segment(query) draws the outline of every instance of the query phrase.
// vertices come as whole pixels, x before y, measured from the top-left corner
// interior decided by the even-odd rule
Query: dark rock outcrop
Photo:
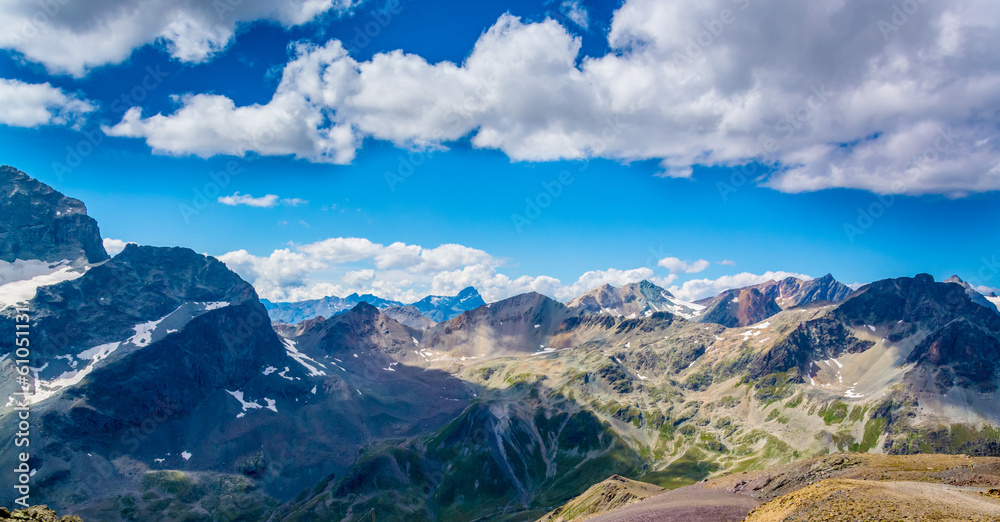
[[[874,342],[858,339],[841,322],[828,318],[821,318],[803,323],[787,336],[769,350],[755,356],[750,365],[749,372],[750,379],[757,379],[769,374],[785,372],[797,368],[802,376],[808,372],[807,364],[813,360],[835,358],[846,353],[857,353],[862,352],[873,346]]]
[[[0,191],[4,195],[0,200],[0,260],[12,262],[16,259],[28,260],[35,259],[49,262],[86,260],[89,264],[104,261],[110,258],[104,248],[97,222],[86,214],[86,208],[81,201],[66,196],[10,166],[0,166]]]

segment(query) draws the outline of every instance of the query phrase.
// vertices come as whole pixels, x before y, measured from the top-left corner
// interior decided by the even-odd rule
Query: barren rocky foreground
[[[886,520],[997,521],[1000,516],[1000,458],[941,455],[890,456],[874,454],[841,453],[811,459],[763,470],[738,473],[665,492],[598,515],[587,514],[574,519],[607,522],[682,521],[690,522],[727,521],[768,522],[832,520],[841,521]]]

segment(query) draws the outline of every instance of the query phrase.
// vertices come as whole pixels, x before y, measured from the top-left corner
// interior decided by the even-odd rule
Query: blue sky
[[[846,284],[927,272],[940,279],[955,273],[976,285],[1000,287],[996,262],[1000,178],[996,97],[982,92],[998,78],[993,60],[984,62],[978,50],[988,43],[967,11],[926,6],[897,26],[890,3],[853,3],[834,13],[760,7],[745,0],[681,3],[665,11],[654,2],[353,2],[342,0],[319,12],[234,3],[234,13],[180,13],[201,23],[180,30],[94,4],[87,15],[104,20],[112,31],[141,35],[130,41],[58,53],[34,40],[0,41],[0,141],[5,162],[85,202],[107,238],[156,245],[180,245],[221,257],[270,299],[299,299],[361,290],[408,301],[428,292],[451,293],[470,283],[494,299],[533,289],[565,300],[592,286],[648,278],[689,299],[787,274],[833,275]],[[98,38],[60,18],[81,15],[62,11],[45,18],[36,30],[54,37]],[[779,35],[758,40],[774,23],[775,11],[799,17]],[[25,32],[17,17],[31,21],[31,6],[7,14],[8,30]],[[280,138],[237,138],[242,131],[271,125]],[[913,91],[912,84],[946,73],[957,81]],[[937,52],[934,69],[897,66]],[[776,48],[792,66],[785,70],[773,62]],[[167,20],[184,8],[161,7]],[[152,12],[162,2],[135,0]]]

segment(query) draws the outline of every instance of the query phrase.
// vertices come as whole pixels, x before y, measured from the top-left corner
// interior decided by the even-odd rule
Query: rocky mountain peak
[[[480,295],[478,291],[474,287],[470,286],[460,291],[460,292],[455,296],[459,298],[464,299],[471,297]]]
[[[67,197],[45,184],[10,166],[0,166],[0,191],[4,196],[0,201],[0,259],[9,263],[19,259],[51,262],[81,260],[88,263],[97,263],[108,259],[96,221],[87,215],[86,207],[81,201]]]
[[[466,311],[472,310],[484,305],[485,302],[478,291],[470,286],[463,289],[455,296],[428,296],[412,305],[429,319],[435,322],[447,321]]]
[[[365,301],[362,301],[347,313],[354,315],[370,319],[375,318],[379,313],[379,309]]]
[[[568,307],[590,313],[599,313],[619,316],[648,315],[658,312],[668,312],[687,318],[692,318],[702,310],[701,306],[676,299],[670,292],[647,280],[643,280],[639,282],[626,284],[619,288],[606,284],[592,289],[567,303]]]

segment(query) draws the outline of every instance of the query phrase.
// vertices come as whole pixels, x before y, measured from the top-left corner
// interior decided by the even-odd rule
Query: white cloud
[[[706,260],[702,259],[692,262],[683,261],[675,257],[666,257],[658,261],[658,266],[666,268],[673,273],[689,273],[687,274],[702,272],[710,266],[710,262]]]
[[[267,194],[258,198],[248,194],[241,194],[237,191],[233,195],[225,196],[221,196],[217,198],[218,202],[228,206],[245,206],[261,208],[272,208],[278,206],[279,204],[289,206],[298,206],[309,202],[299,198],[281,198],[274,194]]]
[[[714,280],[706,279],[697,279],[688,281],[679,286],[670,287],[669,291],[677,297],[684,300],[692,301],[716,295],[726,290],[754,285],[770,281],[777,281],[789,277],[796,277],[807,281],[813,277],[803,274],[781,271],[768,271],[761,275],[745,272],[732,275],[726,275]]]
[[[446,244],[431,249],[399,242],[386,245],[376,243],[364,238],[332,238],[318,242],[276,250],[268,256],[255,256],[242,249],[218,257],[234,271],[253,284],[262,297],[277,301],[313,299],[329,295],[343,296],[353,292],[374,294],[380,297],[408,302],[415,301],[429,294],[443,295],[454,294],[466,287],[474,285],[489,302],[528,292],[538,292],[562,301],[567,301],[592,288],[608,283],[618,286],[646,279],[664,287],[674,282],[678,276],[672,274],[664,278],[654,277],[652,269],[643,267],[629,270],[611,269],[586,272],[575,281],[565,284],[556,278],[544,275],[512,277],[501,272],[504,262],[482,250],[456,244]]]
[[[92,103],[52,86],[48,83],[32,84],[13,79],[0,79],[0,124],[21,127],[35,127],[43,125],[67,125],[78,127],[83,123],[84,115],[93,112],[96,108]]]
[[[103,245],[108,254],[113,257],[125,249],[126,245],[134,243],[121,240],[117,239],[107,238],[103,238]]]
[[[983,285],[977,285],[975,288],[976,290],[984,295],[989,295],[992,293],[1000,293],[1000,289]]]
[[[724,261],[720,261],[718,264],[722,265],[731,266],[735,266],[736,264],[736,262],[732,260],[722,260]]]
[[[527,292],[537,292],[554,298],[562,284],[558,279],[547,276],[523,276],[512,278],[504,274],[497,272],[496,268],[480,264],[461,268],[457,270],[438,273],[432,278],[431,294],[454,294],[468,286],[474,286],[487,301],[494,301]]]
[[[279,201],[279,197],[273,194],[269,194],[259,197],[254,197],[248,194],[241,194],[237,192],[229,196],[221,196],[217,198],[217,202],[230,206],[246,206],[262,208],[271,208],[277,206]]]
[[[589,16],[587,10],[582,4],[580,0],[564,0],[561,5],[561,12],[575,24],[585,30],[589,28]]]
[[[156,152],[172,154],[242,154],[250,150],[267,155],[292,155],[318,162],[349,163],[365,138],[372,137],[406,147],[440,147],[469,135],[475,147],[501,150],[514,160],[542,161],[594,157],[659,160],[666,176],[690,177],[693,165],[737,166],[758,161],[777,167],[774,173],[749,172],[748,179],[789,193],[847,186],[882,193],[939,193],[954,195],[1000,189],[1000,63],[993,52],[1000,44],[1000,3],[984,0],[922,3],[896,30],[879,30],[894,16],[892,0],[828,2],[724,0],[627,0],[615,13],[608,36],[609,54],[580,58],[581,41],[553,19],[529,23],[505,14],[477,42],[463,63],[429,63],[422,57],[397,51],[380,53],[361,63],[350,56],[336,39],[321,46],[299,44],[270,103],[237,108],[227,97],[202,94],[182,97],[177,112],[144,118],[135,110],[111,130],[117,135],[144,138]],[[277,138],[254,141],[254,131],[285,121]]]
[[[586,272],[571,284],[563,284],[559,279],[548,276],[523,276],[512,278],[497,271],[496,267],[478,264],[451,271],[438,273],[434,276],[430,294],[453,294],[468,286],[475,286],[487,301],[496,301],[527,292],[537,292],[563,302],[568,301],[593,288],[607,284],[619,286],[640,281],[645,279],[661,286],[670,285],[677,277],[672,275],[664,278],[654,277],[651,268],[640,268],[625,270],[613,269]]]
[[[213,2],[194,0],[94,0],[83,2],[59,0],[39,2],[0,2],[0,48],[15,50],[32,62],[41,63],[51,72],[84,76],[91,68],[125,61],[134,49],[161,41],[172,57],[183,62],[203,62],[226,47],[232,39],[239,24],[260,20],[274,21],[286,27],[304,24],[327,12],[346,13],[358,4],[359,0],[217,0]]]
[[[352,271],[344,274],[343,280],[347,285],[354,286],[362,285],[362,284],[370,282],[375,278],[375,272],[371,269],[366,269],[362,270]]]
[[[225,96],[203,94],[182,96],[178,100],[182,107],[169,117],[158,114],[144,119],[139,108],[129,109],[119,123],[110,127],[102,125],[102,130],[110,136],[127,137],[144,137],[155,153],[171,155],[193,154],[202,157],[224,154],[239,156],[251,151],[264,155],[291,155],[316,161],[343,164],[350,163],[354,158],[357,142],[349,127],[339,125],[322,129],[323,115],[295,93],[286,95],[277,93],[269,104],[237,107]]]

